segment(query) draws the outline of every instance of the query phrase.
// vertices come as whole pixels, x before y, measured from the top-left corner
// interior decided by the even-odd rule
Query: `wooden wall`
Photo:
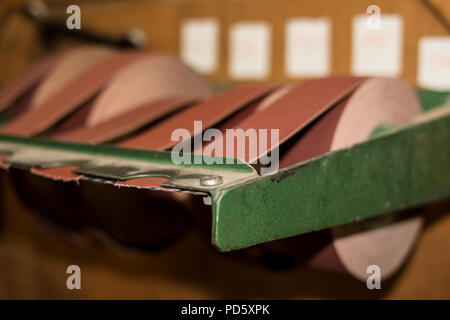
[[[330,17],[332,24],[332,73],[350,74],[351,58],[351,25],[353,16],[365,13],[366,9],[374,1],[362,0],[316,0],[312,1],[290,0],[223,0],[159,1],[131,0],[127,1],[97,0],[78,0],[82,13],[82,28],[94,30],[112,36],[118,36],[131,26],[140,27],[149,39],[149,49],[179,55],[179,26],[181,21],[188,18],[215,17],[220,23],[220,39],[219,68],[209,77],[217,82],[230,82],[227,70],[228,58],[228,29],[231,24],[241,21],[265,21],[272,26],[272,70],[267,80],[286,82],[295,80],[286,76],[284,70],[284,23],[287,19],[299,17]],[[446,0],[379,0],[375,3],[380,6],[382,14],[396,13],[404,18],[403,70],[401,77],[412,85],[416,81],[418,42],[419,37],[430,35],[448,35],[448,30],[442,20],[438,19],[431,8],[435,8],[447,22],[450,15],[450,6]],[[0,11],[0,59],[3,65],[0,71],[0,81],[6,81],[25,68],[30,61],[55,47],[75,45],[69,41],[62,40],[46,48],[35,26],[15,10],[23,0],[8,0]],[[67,17],[65,10],[70,1],[60,0],[47,0],[48,5],[53,15],[62,19]]]

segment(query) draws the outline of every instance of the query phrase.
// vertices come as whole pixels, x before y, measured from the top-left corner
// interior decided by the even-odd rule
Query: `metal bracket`
[[[234,250],[269,241],[306,233],[378,216],[450,197],[450,106],[429,112],[410,125],[383,133],[364,143],[297,164],[281,170],[275,175],[268,177],[261,177],[237,186],[214,191],[213,202],[213,219],[212,242],[222,251]]]
[[[256,171],[249,165],[237,159],[221,158],[189,154],[190,160],[178,165],[173,163],[170,152],[132,149],[104,145],[96,146],[87,144],[71,143],[40,139],[31,139],[0,135],[0,154],[10,154],[6,161],[13,167],[28,168],[47,168],[72,165],[80,166],[74,172],[83,175],[108,180],[126,180],[143,177],[164,177],[169,179],[162,186],[193,191],[210,192],[220,188],[228,187],[257,176]],[[206,183],[213,178],[216,183]]]

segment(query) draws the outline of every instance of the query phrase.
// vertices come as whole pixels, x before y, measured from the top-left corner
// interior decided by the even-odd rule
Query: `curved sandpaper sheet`
[[[164,150],[172,147],[179,142],[171,139],[173,131],[179,128],[184,128],[188,130],[192,136],[199,133],[194,131],[193,125],[195,121],[202,121],[203,128],[208,128],[253,102],[263,97],[277,87],[272,84],[250,84],[238,86],[215,95],[173,116],[142,133],[134,137],[120,143],[119,146],[133,148],[157,150]]]
[[[241,146],[235,145],[234,155],[243,154],[247,157],[241,160],[248,162],[252,162],[266,154],[272,149],[277,147],[283,143],[337,103],[348,95],[354,90],[364,81],[364,78],[348,77],[331,77],[322,79],[308,81],[283,91],[279,95],[277,100],[276,98],[270,103],[266,103],[252,114],[247,117],[230,129],[241,129],[245,131],[249,129],[254,129],[256,130],[265,129],[269,130],[274,129],[279,131],[279,145],[271,146],[258,143],[259,148],[257,154],[253,155],[249,152],[249,145]],[[228,134],[229,131],[225,130],[223,132],[225,140],[234,138],[234,136]],[[243,147],[247,148],[244,152],[237,149]],[[222,153],[217,156],[223,156],[226,154]]]
[[[57,63],[63,54],[61,53],[57,53],[46,57],[34,64],[26,71],[14,80],[5,86],[0,89],[0,112],[7,108],[19,98],[40,82],[52,69]]]
[[[29,90],[26,95],[22,97],[15,103],[14,107],[9,109],[6,115],[7,123],[10,123],[22,118],[31,112],[37,110],[50,98],[70,83],[71,81],[97,63],[106,58],[115,52],[110,49],[102,47],[83,47],[69,51],[65,51],[55,63],[38,85]]]
[[[212,93],[213,89],[212,85],[205,79],[188,68],[177,59],[171,56],[151,53],[146,55],[146,57],[124,68],[112,77],[109,84],[96,99],[95,103],[86,119],[85,126],[91,127],[130,111],[147,103],[156,101],[160,99],[175,97],[193,97],[202,98]]]
[[[46,76],[40,84],[33,96],[30,105],[30,109],[34,110],[39,108],[50,98],[62,89],[70,84],[70,82],[91,68],[96,64],[112,56],[115,52],[114,50],[104,47],[81,47],[70,51],[66,51],[63,57],[61,57],[50,72]]]
[[[96,64],[87,71],[74,78],[66,86],[50,97],[39,107],[8,123],[4,127],[0,128],[0,133],[25,136],[31,136],[43,132],[79,107],[85,102],[94,96],[116,72],[126,65],[143,57],[143,54],[138,52],[123,52],[115,54]]]
[[[90,127],[84,127],[61,134],[53,135],[52,138],[56,140],[76,142],[80,142],[96,144],[106,142],[131,132],[143,126],[153,122],[187,105],[194,103],[195,97],[189,98],[188,97],[182,98],[172,97],[170,98],[163,98],[150,103],[146,103],[142,106],[129,111]]]
[[[188,103],[203,98],[212,93],[212,86],[204,79],[193,72],[173,57],[147,53],[146,57],[125,67],[115,74],[104,89],[95,99],[84,106],[50,133],[51,138],[91,143],[102,143],[122,136],[151,123],[183,107]],[[92,134],[98,133],[97,138]]]

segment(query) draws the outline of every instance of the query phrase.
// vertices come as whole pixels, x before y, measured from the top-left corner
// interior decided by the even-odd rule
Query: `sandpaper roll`
[[[364,281],[368,278],[367,269],[369,265],[376,265],[380,267],[382,277],[386,279],[393,275],[404,263],[420,233],[423,222],[421,217],[412,217],[396,221],[396,217],[389,216],[331,229],[334,250],[328,250],[326,254],[331,256],[335,255],[345,269],[355,277]],[[403,82],[396,80],[375,78],[367,81],[354,93],[347,103],[339,118],[329,147],[330,151],[341,149],[366,140],[377,127],[381,125],[399,126],[408,122],[421,113],[421,108],[413,92]],[[320,265],[320,254],[312,261],[313,265]]]
[[[190,216],[187,211],[190,204],[191,195],[185,193],[163,191],[159,184],[167,179],[163,178],[140,178],[121,182],[117,182],[113,185],[87,181],[80,181],[80,189],[85,209],[99,221],[103,229],[116,240],[123,244],[137,248],[154,248],[175,239],[187,227],[191,225]],[[257,99],[262,97],[273,89],[274,85],[248,85],[239,87],[205,99],[176,113],[171,116],[160,121],[134,136],[119,143],[130,148],[164,150],[171,136],[153,133],[163,129],[168,132],[179,127],[189,127],[193,124],[190,115],[195,119],[206,119],[205,123],[211,125],[237,110],[243,108]],[[141,139],[150,134],[154,135],[152,139]],[[143,189],[139,187],[139,183],[144,183]],[[217,103],[223,99],[224,103]],[[137,188],[123,188],[132,186]]]
[[[198,98],[210,93],[210,87],[205,80],[194,74],[175,59],[162,56],[150,55],[148,59],[142,59],[136,64],[124,69],[110,80],[109,86],[99,94],[97,98],[81,109],[50,133],[53,139],[91,143],[104,142],[120,136],[160,118],[164,113],[159,112],[155,117],[151,116],[155,110],[175,109],[193,100],[194,95]],[[144,190],[118,190],[112,186],[93,182],[81,182],[79,186],[66,187],[57,183],[48,191],[52,194],[51,205],[47,205],[60,220],[71,225],[86,227],[83,222],[89,221],[91,225],[99,225],[117,240],[132,247],[148,247],[170,239],[180,231],[180,225],[188,216],[183,208],[183,195],[157,191],[149,193]],[[163,126],[170,131],[180,126],[190,127],[193,119],[204,119],[206,125],[212,125],[234,112],[270,92],[275,86],[271,84],[242,85],[241,86],[198,103],[162,121]],[[165,149],[167,137],[171,145],[170,135],[154,135],[153,139],[143,139],[138,137],[149,131],[153,132],[162,124],[158,122],[139,135],[120,143],[128,147],[139,148]],[[71,172],[73,165],[48,169],[32,169],[36,179],[43,177],[67,181],[77,181],[82,177]],[[89,120],[95,113],[104,115],[104,119],[97,118],[92,124]],[[119,101],[114,112],[108,112],[112,101]],[[128,98],[140,93],[141,97]],[[131,118],[135,126],[129,127]],[[149,147],[148,142],[158,144]],[[148,91],[148,85],[155,89]],[[135,120],[139,120],[140,124],[136,126]],[[144,103],[153,100],[153,104]]]
[[[249,114],[232,120],[220,127],[224,137],[228,139],[226,129],[279,129],[281,149],[280,169],[324,154],[328,152],[348,147],[368,139],[377,127],[381,125],[396,126],[404,124],[420,113],[421,109],[413,92],[402,82],[394,79],[380,78],[369,79],[346,77],[336,77],[311,81],[299,85],[282,88],[264,100]],[[367,279],[367,266],[378,265],[382,271],[382,277],[386,279],[394,274],[406,259],[421,229],[422,218],[396,215],[395,217],[389,216],[343,226],[306,235],[278,241],[258,247],[264,255],[254,254],[258,249],[249,250],[252,257],[258,256],[263,257],[268,253],[283,253],[291,256],[297,260],[324,269],[347,272],[360,279]],[[248,145],[245,145],[245,161],[253,160],[248,152]],[[270,150],[258,150],[258,157]],[[222,156],[225,151],[221,152],[216,151],[216,155]],[[194,212],[194,216],[204,216],[204,212],[199,214]],[[281,254],[276,254],[274,259],[280,259]],[[209,144],[204,144],[203,151]]]
[[[377,218],[338,227],[304,236],[278,241],[268,246],[284,252],[288,252],[301,260],[305,260],[305,253],[295,252],[295,250],[302,251],[305,245],[316,247],[316,252],[309,250],[308,263],[312,266],[334,271],[347,272],[359,279],[364,281],[368,278],[367,269],[370,265],[376,265],[380,267],[383,280],[391,277],[403,264],[407,258],[420,232],[422,225],[422,218],[414,215],[403,216],[397,215]],[[367,140],[379,125],[399,126],[406,123],[421,113],[421,108],[414,94],[405,84],[398,80],[383,78],[374,78],[367,80],[349,97],[342,101],[317,121],[297,138],[289,142],[289,147],[283,154],[280,161],[280,167],[284,167],[333,151],[349,147],[357,143]]]
[[[175,238],[187,223],[189,216],[186,211],[190,204],[190,195],[182,193],[166,192],[170,190],[161,187],[160,183],[166,180],[165,178],[141,178],[117,182],[113,185],[86,181],[81,181],[79,189],[82,194],[83,212],[87,212],[91,218],[95,217],[104,230],[115,239],[124,244],[135,247],[154,247]],[[170,132],[180,127],[191,128],[193,119],[203,119],[206,126],[211,126],[269,94],[276,86],[268,84],[243,85],[205,99],[155,123],[136,135],[121,141],[119,145],[133,148],[163,150],[177,143],[170,140]],[[40,170],[36,173],[51,176],[59,175],[65,179],[77,178],[70,167],[60,167],[47,170]],[[85,138],[92,129],[102,127],[101,123],[96,126],[86,128],[77,132]],[[124,113],[121,117],[126,117],[138,110],[133,110]],[[109,124],[114,118],[104,121]],[[70,135],[66,134],[61,137],[65,139]],[[148,188],[154,189],[149,193]],[[136,188],[122,188],[131,186]]]
[[[160,55],[136,53],[136,61],[128,61],[128,66],[124,66],[108,79],[104,78],[106,85],[96,98],[81,107],[80,112],[74,114],[49,132],[52,138],[69,141],[92,143],[104,142],[121,136],[194,102],[193,101],[211,93],[211,86],[207,81],[194,73],[174,58]],[[92,207],[82,205],[83,201],[78,183],[65,183],[57,180],[71,180],[77,182],[80,177],[66,177],[60,174],[66,170],[70,173],[73,168],[60,167],[49,169],[32,169],[34,176],[19,170],[12,170],[18,190],[27,203],[45,213],[46,217],[66,227],[85,228],[102,224],[93,213],[84,211]],[[113,198],[103,197],[105,185],[95,187],[93,193],[89,192],[88,200],[92,194],[97,204],[95,212],[104,209],[108,217],[107,221],[115,221],[114,214],[120,212],[119,207],[126,202],[130,205],[139,203],[143,206],[134,206],[141,214],[141,219],[130,218],[134,225],[146,226],[146,240],[151,243],[162,241],[168,238],[167,231],[183,229],[185,223],[175,216],[180,210],[172,209],[173,215],[167,214],[161,219],[148,214],[147,206],[149,201],[135,201],[143,198],[144,192],[134,192],[134,200],[124,201],[130,197],[126,191],[113,193]],[[34,95],[44,106],[58,112],[58,105],[49,105],[47,98],[68,90],[71,82],[86,78],[98,70],[98,65],[105,65],[105,59],[97,60],[98,50],[91,50],[93,57],[89,56],[89,50],[76,50],[69,55],[70,59],[64,59],[56,69],[57,72],[50,74]],[[97,61],[97,63],[82,63],[77,72],[62,72],[62,70],[70,71],[70,66],[77,67],[80,60]],[[87,100],[76,100],[77,94],[72,97],[72,107]],[[158,198],[164,198],[165,194],[160,196],[153,194],[153,202],[155,206]],[[168,207],[180,206],[175,203],[168,203]],[[77,85],[75,92],[85,89]],[[149,232],[148,226],[152,226],[155,232]],[[22,135],[27,135],[29,131],[25,128]],[[138,238],[136,231],[130,234]],[[114,58],[122,53],[113,53]],[[109,63],[116,62],[109,57]],[[119,233],[115,237],[122,240]],[[63,78],[66,73],[69,79]],[[31,118],[27,113],[25,117]]]
[[[87,228],[83,222],[89,221],[88,225],[99,225],[118,241],[136,247],[151,247],[171,239],[183,230],[188,216],[183,208],[183,201],[176,201],[184,196],[166,192],[156,191],[149,193],[145,190],[119,190],[111,185],[82,181],[78,187],[72,184],[69,197],[63,195],[68,187],[55,183],[50,194],[61,195],[50,201],[62,209],[56,211],[60,219],[78,227]],[[70,127],[62,124],[63,130],[58,130],[52,134],[52,138],[61,140],[93,143],[102,142],[129,132],[130,119],[138,120],[147,119],[142,125],[157,119],[159,117],[151,117],[154,111],[184,105],[191,100],[194,94],[198,98],[210,92],[209,85],[176,60],[163,59],[159,57],[156,64],[147,61],[147,68],[142,68],[144,59],[140,63],[140,68],[132,68],[136,80],[128,80],[128,89],[124,88],[125,92],[140,93],[145,96],[130,103],[121,90],[104,91],[89,106],[82,118],[76,114],[65,123],[72,122]],[[233,99],[226,98],[230,93],[226,93],[224,103],[218,104],[215,99],[208,99],[176,114],[168,119],[181,119],[180,125],[187,126],[191,124],[184,113],[192,113],[198,117],[203,117],[213,124],[234,111],[261,97],[272,89],[273,85],[264,84],[262,85],[247,85],[231,90]],[[71,172],[75,167],[67,166],[48,169],[35,169],[31,171],[37,175],[67,181],[77,181],[82,177]],[[107,108],[111,105],[97,101],[103,102],[104,93],[109,100],[114,92],[120,101],[121,112],[108,116]],[[91,113],[103,109],[106,119],[93,124],[88,124],[87,119],[91,118]],[[140,90],[153,83],[156,91],[149,93],[130,88],[130,82],[136,84]],[[146,140],[128,141],[127,147],[146,148]],[[124,76],[120,73],[110,81],[113,88],[115,82],[123,83],[130,75]],[[159,142],[163,144],[155,149],[163,149],[167,136],[157,135],[151,142]],[[155,100],[153,104],[141,107],[142,101]],[[161,85],[165,88],[159,94],[156,89]],[[160,98],[166,96],[184,97],[186,98]],[[61,205],[61,199],[68,199],[65,205]],[[70,206],[70,213],[63,208]],[[153,67],[157,72],[153,75]]]

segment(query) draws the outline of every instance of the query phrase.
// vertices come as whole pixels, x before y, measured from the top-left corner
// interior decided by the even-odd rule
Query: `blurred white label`
[[[189,19],[182,22],[180,32],[181,38],[180,38],[181,60],[198,72],[206,74],[212,73],[217,69],[218,63],[218,53],[219,23],[216,19]]]
[[[295,19],[291,20],[286,23],[286,29],[285,70],[286,74],[292,77],[317,77],[329,75],[330,70],[330,24],[329,20],[325,18],[313,19]]]
[[[264,23],[236,23],[230,27],[229,60],[229,73],[231,78],[238,79],[263,79],[267,77],[270,71],[271,49],[271,30],[268,24]]]
[[[361,76],[369,75],[380,76],[389,76],[394,77],[399,76],[402,70],[403,25],[403,21],[401,17],[397,15],[381,15],[379,22],[379,28],[369,28],[367,20],[373,18],[369,15],[359,15],[354,17],[352,31],[352,73]]]
[[[419,86],[425,88],[435,90],[441,90],[443,91],[450,90],[450,36],[431,36],[429,37],[422,37],[419,41],[418,72],[418,76],[417,81]]]

